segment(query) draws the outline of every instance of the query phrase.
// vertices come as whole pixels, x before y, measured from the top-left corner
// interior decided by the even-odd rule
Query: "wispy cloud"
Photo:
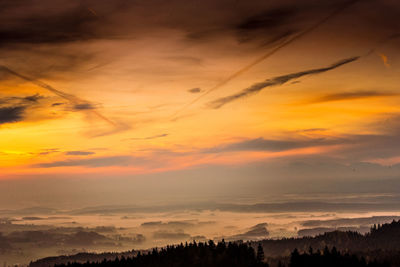
[[[42,168],[65,167],[69,167],[80,166],[96,168],[97,167],[120,166],[127,166],[131,164],[134,158],[130,156],[113,156],[109,157],[101,157],[86,159],[70,159],[50,162],[44,163],[40,163],[33,166],[33,167]]]
[[[310,103],[315,103],[330,102],[335,101],[350,100],[361,99],[379,97],[395,96],[397,94],[385,92],[371,91],[357,91],[353,92],[346,92],[330,94],[318,97],[307,102]]]
[[[323,138],[291,139],[293,140],[283,139],[278,140],[267,139],[261,138],[250,139],[217,146],[212,148],[208,148],[201,151],[204,153],[219,153],[223,152],[246,151],[268,151],[275,152],[288,150],[308,147],[319,146],[326,146],[331,145],[342,144],[348,142],[348,140],[340,138],[333,138],[329,139]]]
[[[292,80],[300,78],[304,76],[314,75],[326,72],[340,67],[355,61],[361,57],[357,56],[355,57],[347,58],[333,64],[327,67],[320,68],[303,71],[289,74],[275,77],[268,79],[263,82],[257,83],[245,89],[238,93],[228,96],[220,98],[208,103],[208,106],[212,108],[217,109],[229,103],[238,99],[246,97],[257,93],[266,88],[275,86],[282,85]]]
[[[96,154],[94,152],[88,151],[68,151],[64,153],[67,155],[80,156],[84,156]]]
[[[165,133],[163,134],[156,135],[145,137],[138,137],[126,139],[127,140],[147,140],[160,138],[168,136],[170,134]]]

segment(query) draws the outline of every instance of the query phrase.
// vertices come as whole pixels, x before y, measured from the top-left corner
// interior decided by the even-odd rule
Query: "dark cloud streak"
[[[271,79],[268,79],[263,82],[257,83],[245,89],[238,93],[225,97],[220,98],[213,101],[208,104],[209,107],[216,109],[220,108],[225,105],[231,102],[244,97],[257,93],[262,90],[266,88],[275,86],[282,85],[292,80],[297,79],[304,76],[313,75],[323,73],[337,68],[355,61],[361,58],[357,56],[342,60],[327,67],[320,68],[303,71],[289,74],[275,77]]]
[[[165,133],[163,134],[162,134],[151,136],[146,137],[130,138],[127,140],[148,140],[160,138],[168,136],[170,134]]]

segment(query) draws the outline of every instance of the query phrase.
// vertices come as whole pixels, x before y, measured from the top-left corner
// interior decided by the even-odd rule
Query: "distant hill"
[[[311,247],[316,251],[321,251],[335,247],[338,251],[353,253],[359,256],[363,256],[368,260],[377,259],[381,261],[388,260],[392,263],[392,266],[400,266],[400,220],[391,223],[380,225],[374,225],[368,233],[363,235],[357,232],[349,231],[335,231],[329,232],[313,237],[287,238],[276,240],[267,239],[255,242],[246,243],[255,250],[260,243],[264,252],[265,258],[282,258],[288,260],[288,258],[295,249],[301,253],[308,252]],[[45,258],[31,263],[29,267],[48,267],[57,264],[65,264],[69,262],[78,262],[83,263],[87,261],[94,262],[99,262],[104,259],[113,260],[117,257],[120,258],[132,257],[137,255],[136,251],[121,253],[106,253],[102,254],[86,253],[82,253],[70,256],[64,256]],[[244,243],[237,240],[237,244]]]
[[[335,231],[329,232],[313,237],[287,238],[276,240],[267,239],[265,240],[255,242],[251,242],[254,248],[259,243],[261,243],[265,251],[265,255],[270,257],[277,256],[288,255],[296,248],[300,251],[306,251],[310,248],[323,250],[326,246],[329,248],[335,247],[341,251],[364,251],[381,249],[382,250],[400,250],[400,220],[391,223],[380,225],[374,225],[369,232],[363,235],[354,231]]]

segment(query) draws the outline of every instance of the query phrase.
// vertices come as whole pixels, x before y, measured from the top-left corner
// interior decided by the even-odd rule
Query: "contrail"
[[[32,83],[53,93],[67,100],[75,106],[84,105],[90,105],[90,102],[79,98],[74,95],[66,93],[56,89],[53,87],[41,81],[32,78],[21,74],[3,65],[0,65],[0,69],[2,69],[7,72],[15,76]],[[87,112],[89,112],[93,114],[99,118],[114,126],[118,126],[114,122],[110,120],[95,110],[93,109],[81,109]]]
[[[173,114],[173,118],[193,104],[195,103],[205,96],[221,87],[250,69],[254,66],[273,55],[277,52],[283,48],[296,41],[313,31],[326,22],[342,12],[346,9],[360,0],[353,0],[348,2],[342,6],[307,29],[294,36],[294,37],[284,42],[276,47],[272,50],[262,56],[236,72],[207,91],[190,102],[183,106],[183,107]]]

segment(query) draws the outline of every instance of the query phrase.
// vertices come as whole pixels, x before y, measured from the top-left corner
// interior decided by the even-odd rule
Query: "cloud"
[[[23,120],[23,116],[26,108],[25,106],[14,106],[12,107],[0,107],[0,124],[11,123],[18,122]]]
[[[73,107],[73,109],[78,110],[90,110],[95,109],[95,106],[93,104],[89,103],[81,103],[79,104],[75,104]]]
[[[39,100],[44,98],[44,96],[42,96],[37,93],[36,94],[29,96],[23,97],[22,99],[26,101],[37,103]]]
[[[297,32],[294,28],[295,24],[292,23],[300,11],[300,9],[292,6],[282,6],[269,9],[248,17],[244,19],[236,25],[236,29],[238,38],[242,42],[247,42],[256,39],[263,39],[263,45],[270,45],[285,39]]]
[[[210,89],[204,92],[204,93],[185,105],[180,109],[173,114],[173,118],[176,118],[179,113],[185,110],[205,96],[214,91],[220,88],[241,75],[246,72],[253,67],[263,61],[267,59],[282,49],[312,32],[316,29],[344,11],[345,10],[360,0],[351,0],[341,5],[329,14],[293,36],[291,38],[287,38],[282,42],[277,45],[272,49],[249,64],[243,67],[229,76],[227,78],[220,82]],[[226,103],[224,102],[226,101],[230,102],[237,98],[234,97],[240,95],[240,93],[237,95],[232,95],[233,99],[228,98],[220,101],[224,103],[220,103],[213,101],[216,103],[210,103],[211,107],[218,108]],[[357,56],[353,61],[359,58]],[[257,91],[261,90],[262,88],[258,90]]]
[[[333,139],[318,138],[314,139],[310,138],[301,140],[279,140],[265,139],[260,137],[260,138],[246,140],[219,146],[212,148],[208,148],[201,151],[204,153],[216,153],[238,151],[281,151],[314,146],[321,146],[348,143],[350,140],[338,138]]]
[[[25,115],[27,110],[34,106],[38,105],[40,100],[46,97],[37,94],[32,95],[24,96],[23,97],[19,96],[13,96],[0,98],[0,124],[9,123],[13,123],[21,121],[25,119]]]
[[[309,103],[317,103],[328,102],[346,100],[351,100],[369,98],[379,97],[394,96],[398,94],[373,91],[356,91],[354,92],[348,92],[329,94],[319,97],[309,101]]]
[[[57,89],[43,82],[19,73],[3,65],[0,65],[0,69],[24,80],[32,83],[51,92],[60,97],[69,101],[73,105],[76,110],[81,110],[89,112],[97,117],[102,120],[110,124],[116,128],[121,129],[125,129],[125,127],[121,127],[114,122],[104,116],[95,109],[94,109],[92,104],[88,101],[80,98],[72,94],[67,93]]]
[[[342,66],[358,60],[360,58],[357,56],[355,57],[347,58],[323,68],[312,69],[271,78],[259,83],[254,84],[238,93],[228,96],[220,98],[208,103],[208,106],[215,109],[218,109],[227,104],[238,99],[250,96],[257,93],[266,88],[276,86],[282,85],[292,80],[297,79],[304,76],[314,75],[322,73],[333,70]]]
[[[200,93],[201,92],[201,88],[196,87],[196,88],[189,89],[188,92],[191,93]]]
[[[55,106],[59,106],[64,104],[65,103],[55,102],[57,103],[53,103],[52,106],[54,107]]]
[[[41,168],[64,167],[83,166],[96,168],[96,167],[119,166],[125,166],[129,165],[133,162],[134,158],[129,156],[114,156],[110,157],[102,157],[86,159],[73,159],[57,161],[45,163],[40,163],[32,166],[34,167]]]
[[[127,140],[147,140],[160,138],[168,136],[170,134],[165,133],[163,134],[161,134],[152,136],[144,137],[130,138]]]
[[[35,94],[26,96],[20,97],[22,96],[13,96],[0,98],[0,105],[4,105],[6,104],[10,105],[11,104],[28,105],[32,105],[38,103],[40,99],[44,99],[45,97],[37,93]]]
[[[83,6],[77,3],[68,5],[64,2],[58,7],[52,4],[48,1],[42,6],[37,6],[37,8],[27,8],[34,5],[34,1],[6,1],[4,2],[13,2],[13,4],[6,5],[2,5],[0,9],[4,15],[0,20],[0,46],[22,44],[32,44],[55,43],[71,42],[76,41],[88,40],[98,37],[90,26],[91,22],[97,21],[97,17]],[[52,8],[48,8],[48,4],[52,5]]]
[[[94,152],[88,151],[69,151],[65,152],[66,155],[70,155],[83,156],[96,154]]]

